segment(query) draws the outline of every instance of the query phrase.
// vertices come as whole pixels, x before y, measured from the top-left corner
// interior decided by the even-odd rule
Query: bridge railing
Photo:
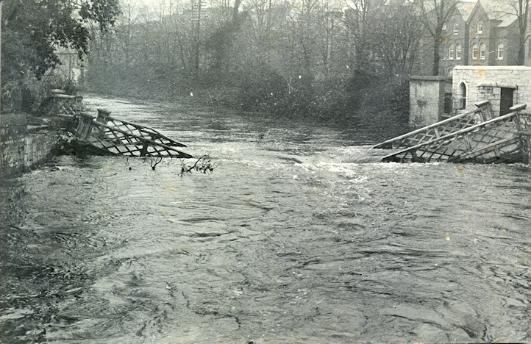
[[[145,131],[137,130],[136,132],[128,129],[127,125],[107,125],[114,122],[112,118],[108,119],[106,124],[96,120],[91,116],[87,114],[81,114],[77,116],[78,120],[77,126],[74,133],[79,139],[88,143],[95,147],[109,152],[116,155],[136,157],[158,157],[181,158],[191,158],[192,156],[175,148],[175,146],[183,145],[166,137],[161,134],[155,137],[154,133],[159,133],[148,127]],[[169,140],[172,144],[171,146],[162,142]],[[123,121],[116,121],[117,123]]]
[[[433,138],[389,155],[381,159],[386,162],[432,162],[439,161],[462,162],[468,161],[487,162],[516,159],[515,157],[522,150],[519,132],[525,128],[531,128],[531,117],[522,114],[521,110],[525,109],[526,105],[519,105],[512,108],[509,114],[488,120],[445,135],[437,138]]]
[[[119,129],[130,134],[148,138],[153,141],[159,143],[169,146],[174,147],[186,147],[186,145],[175,141],[164,135],[158,131],[152,128],[147,127],[134,123],[128,121],[122,120],[117,119],[110,116],[110,112],[106,111],[107,110],[98,109],[98,115],[96,121],[98,122],[114,128]]]
[[[476,103],[477,109],[457,115],[436,123],[427,126],[383,142],[373,147],[379,149],[397,149],[410,147],[434,140],[449,134],[488,120],[492,117],[492,111],[490,102],[485,101],[477,104]]]

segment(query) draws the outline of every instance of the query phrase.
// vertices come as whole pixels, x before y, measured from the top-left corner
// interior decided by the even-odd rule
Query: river
[[[323,128],[313,123],[280,122],[266,116],[241,115],[225,110],[153,102],[135,103],[123,100],[89,97],[88,106],[109,108],[115,117],[153,126],[188,146],[185,151],[195,155],[210,154],[215,172],[180,175],[181,160],[165,160],[153,171],[146,161],[116,157],[58,157],[30,173],[0,181],[0,343],[361,343],[531,341],[531,168],[521,165],[387,164],[377,162],[378,153],[367,147],[381,138],[364,130]]]

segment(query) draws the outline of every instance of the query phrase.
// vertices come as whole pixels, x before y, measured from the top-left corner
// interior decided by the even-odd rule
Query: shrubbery
[[[50,74],[46,75],[39,79],[30,74],[16,81],[9,81],[2,87],[2,111],[7,112],[15,112],[38,113],[40,107],[44,100],[51,95],[51,89],[63,89],[65,93],[75,95],[79,90],[77,85],[72,81],[64,78],[59,75]]]

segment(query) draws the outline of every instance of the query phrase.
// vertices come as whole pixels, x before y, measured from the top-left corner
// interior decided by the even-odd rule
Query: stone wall
[[[444,111],[445,78],[437,77],[416,77],[412,76],[410,79],[410,108],[409,125],[412,127],[422,127],[439,121]]]
[[[475,103],[487,100],[491,101],[495,115],[499,115],[500,110],[501,88],[509,88],[514,90],[513,99],[513,104],[520,104],[524,103],[531,106],[531,67],[515,66],[458,66],[454,68],[452,88],[454,107],[459,108],[461,97],[460,85],[463,83],[466,87],[466,106],[464,110],[470,110],[475,109]]]
[[[0,117],[0,177],[28,169],[35,165],[40,163],[48,158],[57,141],[57,138],[52,131],[44,129],[34,130],[28,129],[26,115],[8,115],[2,114]]]

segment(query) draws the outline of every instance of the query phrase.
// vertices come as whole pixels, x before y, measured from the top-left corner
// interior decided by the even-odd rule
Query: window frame
[[[452,43],[449,44],[448,53],[448,59],[450,60],[454,60],[455,54],[455,45]]]
[[[487,48],[485,42],[484,44],[483,42],[479,44],[479,59],[482,60],[486,60],[486,52]]]
[[[462,45],[460,43],[456,43],[455,48],[455,60],[461,60],[462,58]]]
[[[497,60],[504,60],[505,52],[505,48],[503,43],[499,43],[497,47]],[[500,53],[501,51],[501,55],[500,57]]]
[[[476,29],[476,33],[481,34],[482,34],[484,29],[483,23],[484,22],[480,20],[477,22]]]
[[[478,43],[474,43],[472,46],[472,59],[474,60],[478,60],[479,58],[479,45]]]

